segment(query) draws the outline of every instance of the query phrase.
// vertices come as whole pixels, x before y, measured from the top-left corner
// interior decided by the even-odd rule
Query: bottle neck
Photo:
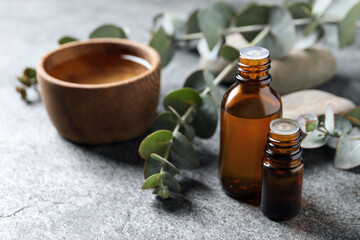
[[[262,59],[255,60],[251,59],[245,59],[240,57],[238,65],[238,73],[236,77],[238,81],[242,82],[240,83],[253,84],[268,85],[271,81],[271,77],[269,73],[271,61],[269,57]]]
[[[276,134],[270,131],[267,144],[266,155],[271,164],[276,165],[279,167],[287,167],[301,163],[302,149],[300,145],[301,141],[301,134],[299,130],[296,134],[288,135],[282,135]]]

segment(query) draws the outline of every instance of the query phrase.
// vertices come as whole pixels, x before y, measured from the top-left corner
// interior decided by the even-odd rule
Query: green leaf
[[[155,160],[161,162],[159,163],[164,163],[166,165],[172,170],[172,174],[174,175],[174,173],[177,174],[181,173],[180,172],[173,164],[166,159],[154,153],[152,153],[151,156],[151,158]]]
[[[356,23],[360,16],[360,3],[358,3],[352,8],[343,20],[339,23],[338,28],[339,34],[338,32],[340,46],[341,48],[350,45],[354,42],[356,33]]]
[[[313,31],[307,35],[305,34],[306,26],[297,26],[296,29],[296,40],[294,48],[301,50],[307,49],[308,48],[315,44],[324,34],[324,31],[322,27],[320,26],[319,26]]]
[[[75,38],[70,36],[66,36],[62,37],[61,39],[59,39],[58,43],[61,45],[67,43],[75,41],[77,41],[79,40]]]
[[[218,2],[214,4],[213,7],[222,17],[224,22],[224,27],[229,27],[229,26],[231,23],[233,18],[236,14],[234,6],[233,7],[230,3],[224,2]]]
[[[166,173],[164,172],[162,173],[158,173],[151,176],[146,179],[142,186],[142,189],[147,189],[154,188],[160,185],[160,180],[165,177]]]
[[[293,19],[307,18],[310,17],[311,13],[311,7],[309,3],[301,2],[297,2],[290,4],[288,7],[288,9],[290,13],[291,14]]]
[[[334,1],[332,0],[316,0],[313,5],[312,10],[312,15],[318,17],[322,16],[325,12],[330,6],[330,4]]]
[[[224,45],[221,49],[221,56],[225,59],[231,62],[235,60],[239,57],[239,51],[236,49],[230,46]]]
[[[161,27],[160,27],[158,31],[154,34],[149,44],[152,47],[159,53],[161,59],[161,63],[162,67],[165,67],[171,60],[174,54],[175,50],[175,49],[174,45],[170,36],[166,34],[165,30]]]
[[[348,134],[345,130],[339,139],[336,149],[335,160],[335,165],[337,168],[344,169],[350,169],[355,167],[360,166],[360,140],[352,140],[348,138]]]
[[[194,127],[196,135],[201,138],[210,138],[214,133],[216,131],[218,118],[217,109],[212,99],[209,95],[206,95],[202,97],[203,103],[196,111],[192,125]]]
[[[316,120],[308,120],[306,123],[306,132],[310,132],[316,129],[318,125],[319,122],[317,118]]]
[[[198,70],[194,72],[186,79],[184,86],[184,87],[191,88],[192,88],[199,92],[203,91],[206,87],[207,86],[204,77],[204,70]]]
[[[22,99],[25,100],[27,99],[27,93],[25,88],[17,86],[16,89],[16,91],[20,94]]]
[[[152,125],[151,130],[154,131],[161,130],[161,129],[173,131],[173,130],[176,126],[178,121],[178,118],[170,111],[165,111],[157,116]]]
[[[352,126],[351,122],[347,119],[339,115],[334,115],[335,127],[335,132],[340,135],[344,130],[345,129],[348,133],[352,130]],[[319,125],[324,126],[325,119],[325,115],[321,115],[318,117],[319,121]]]
[[[191,168],[189,169],[198,168],[200,165],[200,161],[196,152],[193,147],[192,143],[182,134],[180,132],[176,132],[174,135],[173,143],[171,150],[171,157],[172,161],[186,168]]]
[[[139,147],[139,152],[140,156],[144,159],[149,159],[151,153],[155,153],[163,157],[169,145],[173,139],[173,134],[171,131],[165,130],[159,130],[147,136],[141,143]]]
[[[258,45],[262,46],[269,49],[272,58],[280,58],[284,56],[291,50],[295,43],[296,37],[295,28],[292,23],[292,19],[290,13],[286,9],[279,7],[271,7],[269,11],[269,19],[268,25],[270,28],[270,30],[266,37],[261,41],[260,41]]]
[[[309,149],[318,148],[324,146],[327,142],[327,140],[326,135],[318,130],[314,130],[307,135],[302,142],[301,145],[304,149]]]
[[[187,33],[189,34],[193,33],[197,33],[201,31],[199,27],[198,19],[198,15],[199,11],[198,9],[191,13],[189,17],[186,26],[187,24]]]
[[[198,106],[202,104],[202,102],[201,98],[199,94],[196,90],[189,88],[182,88],[169,93],[169,94],[165,96],[163,103],[165,108],[169,108],[167,107],[170,106],[174,108],[180,115],[182,115],[187,111],[190,106],[194,104],[198,105]]]
[[[329,104],[326,109],[325,114],[325,118],[324,125],[327,131],[332,135],[334,135],[335,131],[335,121],[333,108],[331,104]]]
[[[235,24],[238,27],[252,25],[264,25],[268,23],[269,16],[269,12],[270,8],[267,6],[260,6],[256,4],[250,4],[237,16]],[[250,42],[257,36],[260,31],[256,31],[254,32],[242,33],[242,34],[247,41]]]
[[[214,79],[214,75],[211,72],[207,71],[203,71],[204,79],[206,83],[210,90],[211,95],[216,103],[218,104],[216,105],[220,105],[222,100],[222,95],[219,90],[213,83]]]
[[[156,191],[156,195],[157,193],[159,197],[163,199],[168,199],[166,198],[170,197],[170,193],[168,187],[166,186],[162,187],[161,187]]]
[[[189,140],[192,140],[195,134],[194,130],[193,130],[192,126],[189,125],[187,121],[190,117],[186,117],[188,118],[185,120],[182,119],[182,118],[176,110],[170,106],[168,106],[169,110],[174,114],[181,126],[179,132],[180,132],[186,135]]]
[[[344,114],[344,118],[345,117],[353,123],[360,126],[360,107],[356,107],[356,108],[349,111]]]
[[[312,114],[303,114],[299,116],[298,121],[300,127],[303,132],[306,133],[310,132],[314,130],[318,127],[319,123],[319,121],[318,117]]]
[[[149,158],[149,159],[145,161],[143,172],[144,174],[144,178],[146,179],[154,174],[159,173],[162,165],[162,163],[158,161],[151,158]]]
[[[174,176],[167,172],[163,172],[165,173],[163,181],[163,184],[169,188],[167,189],[171,192],[180,193],[181,191],[181,187],[178,181]]]
[[[126,33],[124,32],[122,28],[116,26],[111,24],[105,24],[107,25],[103,25],[97,28],[90,34],[89,38],[127,38]]]
[[[154,31],[158,31],[161,26],[167,34],[172,36],[175,32],[174,23],[173,25],[172,19],[170,15],[166,13],[159,13],[161,14],[157,14],[153,19],[153,29]]]
[[[226,27],[226,23],[224,19],[222,17],[220,13],[213,8],[210,7],[200,11],[198,15],[198,17],[199,27],[204,34],[206,40],[209,48],[211,51],[220,40],[221,40],[222,36],[222,29]]]
[[[32,68],[25,68],[24,73],[24,75],[28,77],[29,78],[35,78],[36,76],[36,70]]]
[[[219,90],[213,83],[214,79],[214,75],[210,72],[206,70],[199,70],[194,72],[187,78],[185,82],[184,87],[192,88],[199,92],[201,92],[208,86],[210,90],[212,96],[218,105],[220,105],[222,99],[222,95]]]

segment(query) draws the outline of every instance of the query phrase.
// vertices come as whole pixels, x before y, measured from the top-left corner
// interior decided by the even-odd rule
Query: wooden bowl
[[[41,96],[52,123],[63,137],[74,142],[85,144],[103,144],[129,140],[142,134],[151,124],[156,111],[159,97],[160,81],[160,58],[157,52],[149,46],[124,39],[93,39],[89,41],[68,43],[49,53],[42,58],[37,68],[37,77],[40,88]],[[101,84],[82,84],[63,81],[50,76],[47,70],[55,65],[84,54],[99,53],[116,52],[138,56],[150,62],[151,68],[136,76],[123,81]]]

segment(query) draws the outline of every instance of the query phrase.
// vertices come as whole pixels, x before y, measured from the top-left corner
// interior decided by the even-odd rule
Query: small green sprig
[[[303,148],[308,149],[318,148],[326,145],[334,149],[335,149],[335,166],[340,169],[348,169],[360,166],[360,135],[358,126],[360,126],[360,106],[342,115],[336,115],[334,114],[332,105],[329,105],[326,110],[325,114],[318,117],[308,114],[300,115],[299,122],[303,132],[307,134],[301,145]]]
[[[17,78],[21,85],[20,86],[16,86],[16,91],[20,94],[22,99],[27,102],[31,102],[30,101],[28,98],[27,90],[32,89],[34,89],[37,93],[38,91],[37,86],[37,82],[36,73],[35,69],[31,68],[27,68],[23,71],[23,75],[19,76],[17,76]]]

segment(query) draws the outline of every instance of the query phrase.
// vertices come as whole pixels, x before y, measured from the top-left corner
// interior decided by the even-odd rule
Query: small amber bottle
[[[274,120],[270,124],[270,132],[268,136],[268,141],[263,164],[262,182],[262,186],[260,206],[262,213],[269,218],[275,220],[287,220],[296,216],[300,211],[302,188],[303,175],[302,150],[300,145],[301,141],[301,135],[299,125],[293,120],[283,118]]]
[[[220,145],[219,168],[222,186],[226,193],[239,199],[253,199],[260,197],[262,163],[270,122],[274,119],[281,117],[282,111],[281,99],[276,91],[270,87],[271,77],[269,73],[270,67],[270,58],[268,49],[260,47],[247,47],[240,50],[239,71],[236,77],[237,81],[225,94],[222,101],[221,112],[221,134]]]

